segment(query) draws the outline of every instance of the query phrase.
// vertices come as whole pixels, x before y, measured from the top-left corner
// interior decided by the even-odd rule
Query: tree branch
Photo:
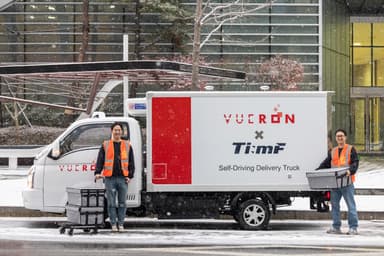
[[[222,10],[223,10],[237,4],[240,0],[236,0],[235,2],[227,4],[228,5],[220,5],[212,8],[210,12],[203,16],[201,20],[201,21],[203,25],[205,21],[210,18],[210,16],[215,14],[217,11]],[[209,2],[207,2],[206,6],[208,9],[209,5]]]
[[[239,2],[239,0],[235,2],[224,6],[218,6],[215,8],[209,13],[202,18],[201,25],[208,22],[209,21],[214,20],[215,22],[219,22],[213,30],[211,30],[200,45],[200,50],[204,45],[216,31],[220,29],[221,26],[225,23],[229,21],[234,20],[246,14],[251,13],[264,8],[271,5],[274,1],[270,1],[270,2],[245,11],[241,11],[225,13],[220,15],[216,15],[213,14],[218,10],[222,10],[224,9],[232,6]],[[221,22],[217,20],[222,19]],[[211,16],[214,15],[212,18],[208,16]]]
[[[26,104],[23,108],[22,108],[20,104],[21,103],[16,102],[16,103],[15,107],[16,105],[21,111],[21,112],[23,115],[29,127],[32,127],[32,125],[24,111],[27,106]],[[7,85],[8,90],[12,97],[16,97],[13,91],[12,91],[8,82],[8,80],[4,79],[6,80],[4,80]],[[20,115],[20,112],[18,112],[17,116]]]
[[[8,104],[4,104],[4,106],[8,113],[14,121],[16,118],[13,114],[14,113],[10,110],[12,109],[8,109],[10,108],[6,105]]]

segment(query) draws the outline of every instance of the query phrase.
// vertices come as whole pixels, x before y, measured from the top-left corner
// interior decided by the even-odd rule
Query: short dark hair
[[[335,131],[335,135],[339,132],[341,132],[345,135],[343,136],[347,136],[347,132],[343,129],[340,128]]]
[[[123,131],[123,125],[119,122],[114,122],[111,126],[111,132],[113,130],[115,126],[120,126],[120,127]]]

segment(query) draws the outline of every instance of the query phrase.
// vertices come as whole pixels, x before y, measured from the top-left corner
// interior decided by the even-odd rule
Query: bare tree
[[[134,2],[135,6],[134,11],[135,15],[134,20],[134,24],[131,28],[134,34],[133,39],[133,49],[132,51],[133,59],[138,60],[147,59],[143,54],[146,50],[151,50],[156,51],[157,43],[164,41],[172,43],[172,52],[184,53],[185,51],[186,41],[188,37],[187,24],[192,18],[192,13],[189,12],[181,5],[179,0],[122,0],[121,3],[130,3]],[[158,26],[153,29],[150,36],[146,36],[145,43],[142,36],[143,32],[143,28],[142,21],[144,13],[157,13],[160,19],[167,22],[168,26]],[[136,97],[136,94],[139,83],[137,82],[129,82],[129,97]],[[125,26],[124,33],[128,32]],[[125,8],[123,8],[123,9],[125,13]]]
[[[90,29],[89,22],[90,24],[89,17],[89,0],[83,0],[82,7],[82,39],[81,44],[77,58],[77,62],[84,62],[87,53],[89,42],[89,35]],[[71,91],[72,91],[71,95],[72,96],[67,99],[67,105],[71,107],[75,107],[75,92],[79,92],[80,84],[77,80],[71,84]],[[73,110],[67,109],[63,112],[66,114],[64,123],[65,122],[68,126],[74,120],[72,115],[74,114]]]
[[[89,23],[89,0],[83,0],[82,9],[82,40],[80,50],[79,48],[78,62],[84,62],[86,54],[88,48],[89,40],[89,34],[90,30]]]
[[[247,14],[252,13],[271,6],[274,1],[272,0],[267,0],[263,3],[257,4],[250,7],[244,4],[243,0],[236,0],[233,2],[222,4],[213,3],[211,0],[206,0],[204,3],[203,0],[197,0],[194,25],[194,32],[193,45],[192,58],[193,62],[192,73],[192,90],[198,87],[199,60],[201,49],[214,33],[218,31],[222,26],[228,22],[233,21]],[[201,28],[208,23],[215,24],[213,29],[201,40]]]
[[[20,127],[20,116],[21,114],[24,118],[29,127],[33,127],[29,120],[24,111],[27,107],[27,104],[23,104],[23,105],[16,101],[14,101],[10,103],[6,103],[2,104],[12,120],[13,120],[15,128],[15,139],[16,143],[20,143],[20,133],[19,135]],[[23,93],[23,88],[20,86],[16,87],[16,90],[12,90],[7,80],[4,79],[5,84],[7,85],[7,89],[10,95],[10,96],[15,97],[14,98]]]

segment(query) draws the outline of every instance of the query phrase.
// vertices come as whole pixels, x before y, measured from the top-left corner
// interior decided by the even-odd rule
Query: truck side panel
[[[327,92],[321,92],[208,92],[195,92],[167,93],[155,92],[148,95],[148,128],[148,173],[147,192],[164,191],[310,191],[305,173],[316,168],[327,153]],[[187,155],[191,151],[191,162]],[[187,175],[191,169],[191,178]]]

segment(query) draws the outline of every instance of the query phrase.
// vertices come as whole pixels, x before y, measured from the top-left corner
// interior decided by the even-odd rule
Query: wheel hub
[[[244,211],[244,219],[247,224],[251,226],[257,226],[264,222],[265,216],[265,212],[263,208],[258,205],[249,205]]]

